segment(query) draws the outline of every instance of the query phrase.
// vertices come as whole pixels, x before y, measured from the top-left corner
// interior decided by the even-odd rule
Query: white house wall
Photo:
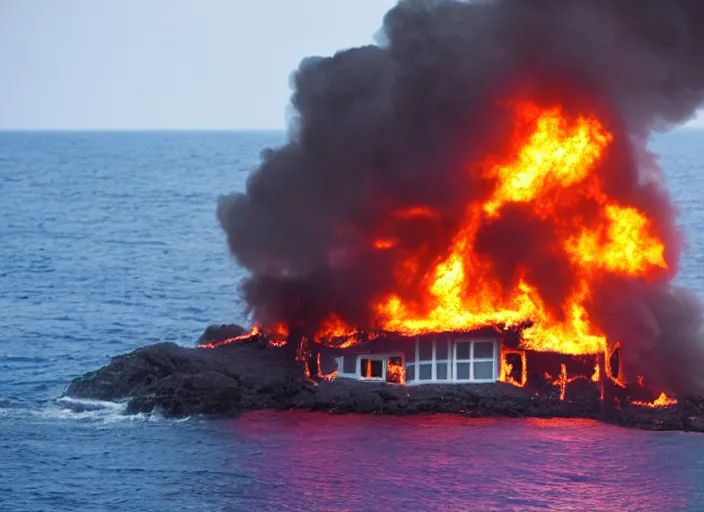
[[[383,378],[366,379],[361,377],[361,359],[381,360],[386,361],[391,357],[404,356],[407,384],[444,383],[496,382],[499,376],[500,352],[500,338],[481,338],[457,336],[438,336],[432,339],[416,337],[412,347],[405,346],[403,353],[395,350],[387,352],[375,352],[367,354],[352,354],[345,356],[355,358],[355,373],[344,373],[344,366],[351,368],[350,364],[344,364],[344,358],[338,358],[339,377],[354,378],[364,380],[385,380],[386,372],[386,363],[384,361]],[[492,343],[492,355],[481,354],[479,348],[476,355],[486,357],[475,357],[475,348],[477,343]],[[421,350],[421,343],[432,343],[432,354],[430,359],[420,360]],[[447,379],[440,378],[438,364],[446,363]],[[491,363],[491,378],[482,378],[481,372],[487,369]],[[461,343],[470,343],[468,355],[463,349],[458,352]],[[419,379],[421,371],[426,377],[430,366],[429,379]]]

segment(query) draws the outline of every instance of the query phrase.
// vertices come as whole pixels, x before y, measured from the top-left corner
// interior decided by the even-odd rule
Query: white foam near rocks
[[[43,419],[56,420],[66,420],[107,423],[143,421],[156,421],[163,418],[157,414],[126,414],[127,402],[116,402],[66,397],[62,397],[47,403],[37,410],[31,410],[32,414]]]

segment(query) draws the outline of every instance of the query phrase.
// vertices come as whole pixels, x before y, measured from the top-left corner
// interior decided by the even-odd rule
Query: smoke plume
[[[653,282],[604,281],[589,302],[590,314],[609,338],[621,340],[625,363],[676,393],[704,393],[697,369],[704,367],[704,345],[701,334],[702,311],[696,298],[672,285],[682,245],[674,208],[662,183],[661,169],[645,148],[650,131],[667,129],[691,119],[704,98],[704,3],[699,0],[514,0],[463,2],[447,0],[403,0],[385,16],[375,45],[341,51],[333,56],[305,58],[292,78],[295,115],[291,120],[287,145],[263,152],[261,164],[250,176],[245,193],[233,194],[220,199],[217,215],[236,261],[251,273],[241,288],[243,296],[257,321],[315,325],[331,313],[360,328],[375,328],[367,304],[384,292],[413,294],[413,286],[400,290],[393,271],[398,262],[384,253],[366,250],[380,232],[393,232],[405,249],[415,249],[422,269],[429,269],[447,250],[469,203],[487,197],[490,188],[471,165],[505,151],[515,118],[506,103],[518,95],[547,105],[557,102],[567,110],[594,112],[614,135],[614,141],[597,170],[610,196],[647,214],[664,245],[669,272]],[[551,227],[530,217],[518,205],[507,207],[498,221],[485,223],[477,235],[476,251],[491,258],[503,282],[510,284],[518,264],[531,267],[531,279],[548,303],[558,305],[573,284],[569,266],[553,252]],[[393,224],[394,211],[423,204],[440,214],[441,222],[422,217],[402,225]]]

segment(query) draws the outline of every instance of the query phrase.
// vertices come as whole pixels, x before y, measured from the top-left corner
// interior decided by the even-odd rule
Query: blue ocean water
[[[167,420],[154,416],[124,416],[120,404],[58,399],[71,378],[107,363],[110,357],[158,341],[173,341],[191,346],[208,323],[242,321],[242,306],[235,292],[241,274],[230,259],[214,213],[218,195],[241,189],[262,148],[284,142],[283,133],[0,133],[0,510],[336,510],[443,510],[609,510],[704,510],[704,435],[631,431],[587,421],[541,420],[473,420],[453,417],[391,418],[262,412],[227,421]],[[684,131],[654,138],[652,146],[661,156],[673,198],[682,210],[681,223],[689,239],[678,280],[704,297],[704,202],[704,132]]]

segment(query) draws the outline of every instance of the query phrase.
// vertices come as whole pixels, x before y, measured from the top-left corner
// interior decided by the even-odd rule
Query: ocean
[[[0,133],[0,511],[120,510],[277,511],[533,511],[704,511],[704,435],[633,431],[589,421],[490,419],[479,420],[444,416],[412,417],[340,416],[295,412],[257,412],[232,420],[167,420],[154,415],[125,416],[121,404],[59,398],[71,379],[106,364],[111,357],[157,341],[173,341],[190,347],[209,323],[242,322],[243,306],[236,293],[242,274],[231,259],[215,216],[216,199],[223,193],[241,190],[263,147],[284,143],[283,132],[235,132]],[[673,198],[681,209],[681,224],[688,238],[678,280],[704,297],[704,143],[704,132],[681,131],[655,137],[650,146],[659,154]]]

